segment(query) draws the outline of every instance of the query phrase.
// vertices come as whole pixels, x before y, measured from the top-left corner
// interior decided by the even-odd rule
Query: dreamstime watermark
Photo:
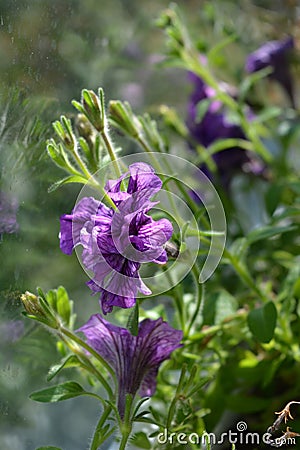
[[[276,438],[272,434],[268,432],[261,434],[254,432],[247,432],[247,422],[241,421],[236,424],[236,430],[229,430],[220,434],[219,436],[214,433],[208,433],[206,432],[201,435],[194,432],[190,433],[178,432],[179,433],[170,432],[166,429],[157,435],[157,443],[161,445],[167,444],[174,445],[186,445],[190,444],[197,445],[201,448],[206,445],[220,445],[225,443],[234,444],[245,444],[258,445],[263,443],[275,447],[280,447],[284,445],[296,445],[296,438],[294,437],[284,435]]]

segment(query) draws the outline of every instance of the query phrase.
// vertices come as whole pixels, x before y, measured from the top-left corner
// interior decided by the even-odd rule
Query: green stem
[[[61,326],[60,331],[60,332],[86,350],[93,356],[103,365],[113,378],[115,383],[116,383],[116,377],[115,373],[109,364],[102,358],[98,352],[97,352],[84,341],[76,335],[66,328],[62,327]]]
[[[74,147],[72,153],[75,159],[87,181],[88,184],[92,186],[101,191],[101,193],[109,205],[111,207],[115,210],[117,210],[117,208],[114,202],[100,185],[94,178],[92,174],[91,174],[82,160],[78,152],[76,147]]]
[[[100,435],[104,424],[110,413],[112,409],[110,405],[106,405],[106,406],[103,413],[100,417],[97,424],[93,437],[93,439],[91,443],[90,450],[96,450],[99,448],[99,433]],[[100,443],[101,444],[104,441],[100,442]]]
[[[114,395],[112,389],[103,376],[83,353],[72,346],[69,345],[69,340],[65,336],[60,333],[60,337],[62,340],[72,351],[75,354],[79,357],[81,363],[81,367],[88,371],[90,373],[94,375],[100,382],[106,390],[111,401],[112,399],[113,401]],[[103,401],[102,398],[101,401]]]
[[[259,297],[265,302],[269,300],[257,285],[248,272],[232,254],[225,248],[224,251],[224,257],[228,259],[238,275],[243,282]]]
[[[204,295],[204,287],[203,283],[199,283],[199,279],[200,273],[196,265],[196,263],[192,268],[191,272],[193,276],[195,285],[196,285],[196,297],[197,301],[195,310],[191,319],[189,325],[187,329],[187,334],[186,336],[188,337],[192,327],[203,305]]]
[[[175,394],[171,402],[168,412],[166,423],[166,428],[168,431],[171,427],[172,422],[176,408],[177,403],[184,384],[187,368],[186,364],[183,364],[179,380],[177,386]]]
[[[115,154],[114,148],[109,135],[104,126],[103,130],[100,131],[101,138],[102,138],[109,155],[111,160],[117,177],[121,178],[121,172],[118,163],[117,158]]]
[[[181,329],[182,329],[184,335],[185,335],[186,319],[185,310],[183,300],[183,294],[181,285],[179,284],[176,288],[171,290],[172,296],[174,300],[175,305],[179,319]],[[163,267],[163,270],[171,286],[174,284],[169,272],[167,268]]]
[[[122,439],[120,445],[119,450],[125,450],[130,434],[131,433],[123,433],[122,435]]]
[[[198,207],[198,206],[189,195],[186,191],[181,182],[174,176],[173,180],[189,206],[193,212],[197,211]],[[154,165],[158,164],[154,156],[153,151],[149,146],[147,142],[140,136],[137,136],[136,139],[137,141],[146,152],[146,153],[151,154],[154,160]],[[165,159],[165,163],[169,172],[171,173],[172,171],[167,160],[168,159]],[[173,205],[174,211],[176,211],[176,208],[172,199],[170,200]]]
[[[91,178],[92,178],[92,174],[89,171],[85,164],[82,160],[78,152],[77,148],[77,144],[75,144],[73,145],[72,154],[73,156],[81,170],[87,180]]]
[[[231,316],[226,318],[221,324],[209,326],[210,327],[201,330],[201,331],[189,336],[189,340],[186,343],[186,348],[198,341],[202,341],[204,338],[211,337],[218,333],[219,331],[223,330],[228,330],[236,325],[236,321],[240,320],[242,324],[247,318],[248,312],[244,310],[238,310],[235,314]]]
[[[106,390],[111,401],[114,397],[114,395],[112,390],[110,386],[102,375],[90,362],[89,360],[81,355],[80,354],[80,359],[81,359],[86,362],[82,362],[83,367],[97,378]]]
[[[131,394],[127,394],[126,397],[126,403],[125,408],[124,419],[122,423],[120,425],[120,430],[122,434],[122,437],[120,445],[119,450],[125,450],[132,429],[131,416],[131,411],[133,400],[133,398]]]

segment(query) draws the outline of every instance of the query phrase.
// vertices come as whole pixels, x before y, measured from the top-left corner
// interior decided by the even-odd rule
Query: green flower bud
[[[47,302],[43,299],[27,291],[21,295],[21,300],[23,304],[26,311],[25,315],[30,318],[38,321],[52,328],[57,329],[61,326],[54,312],[50,308]]]

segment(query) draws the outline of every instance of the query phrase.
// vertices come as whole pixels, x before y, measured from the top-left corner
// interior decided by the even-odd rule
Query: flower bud
[[[33,319],[45,324],[51,328],[57,329],[60,325],[55,315],[51,310],[49,306],[46,301],[39,297],[27,291],[21,295],[21,300],[23,304],[26,311],[26,316]]]
[[[141,127],[137,119],[133,113],[130,106],[127,102],[122,103],[121,101],[110,101],[109,105],[109,109],[110,117],[116,126],[133,138],[137,137],[140,131],[139,129]]]

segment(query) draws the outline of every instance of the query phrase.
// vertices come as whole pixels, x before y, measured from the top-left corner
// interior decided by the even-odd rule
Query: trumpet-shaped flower
[[[156,203],[149,199],[161,189],[162,183],[151,167],[144,163],[136,163],[129,166],[129,171],[117,180],[109,180],[105,188],[107,193],[116,205],[117,210],[108,207],[101,202],[91,197],[81,199],[70,215],[65,215],[61,217],[60,245],[63,252],[70,255],[74,247],[80,244],[83,248],[82,260],[86,269],[93,272],[93,276],[88,285],[95,292],[100,292],[100,298],[102,309],[104,314],[112,311],[113,306],[128,308],[134,305],[139,291],[146,295],[151,293],[140,277],[139,272],[142,263],[151,262],[162,264],[167,263],[167,255],[163,245],[170,239],[172,232],[172,225],[167,219],[153,220],[147,213]],[[122,182],[130,175],[126,192],[121,190]]]
[[[206,84],[199,75],[189,72],[189,78],[195,87],[190,97],[188,105],[187,126],[191,136],[195,142],[207,148],[215,141],[223,139],[247,139],[244,133],[239,125],[230,120],[229,116],[224,109],[223,105],[219,100],[215,99],[216,93],[214,89]],[[221,178],[226,186],[229,182],[233,174],[238,171],[247,171],[256,175],[262,173],[264,169],[262,163],[258,160],[254,160],[253,156],[239,147],[235,146],[214,154],[213,157],[219,172]],[[219,87],[233,98],[235,94],[232,87],[222,82]],[[207,102],[202,117],[198,118],[199,103],[203,101]],[[249,109],[249,118],[251,118],[251,114]]]
[[[118,382],[118,408],[121,418],[124,416],[126,394],[130,394],[134,397],[138,392],[142,397],[151,396],[154,394],[156,387],[156,378],[160,364],[170,357],[171,353],[177,348],[181,346],[182,332],[174,329],[166,322],[161,319],[155,320],[145,319],[139,325],[137,336],[133,336],[127,329],[116,326],[103,319],[99,313],[90,317],[89,321],[78,330],[84,333],[88,344],[114,369]]]
[[[248,55],[245,66],[245,68],[248,73],[252,73],[268,67],[272,67],[272,73],[268,76],[281,84],[290,98],[292,104],[294,107],[294,101],[293,84],[289,66],[289,54],[294,47],[294,41],[292,37],[288,37],[288,38],[281,40],[268,41],[255,51]]]

